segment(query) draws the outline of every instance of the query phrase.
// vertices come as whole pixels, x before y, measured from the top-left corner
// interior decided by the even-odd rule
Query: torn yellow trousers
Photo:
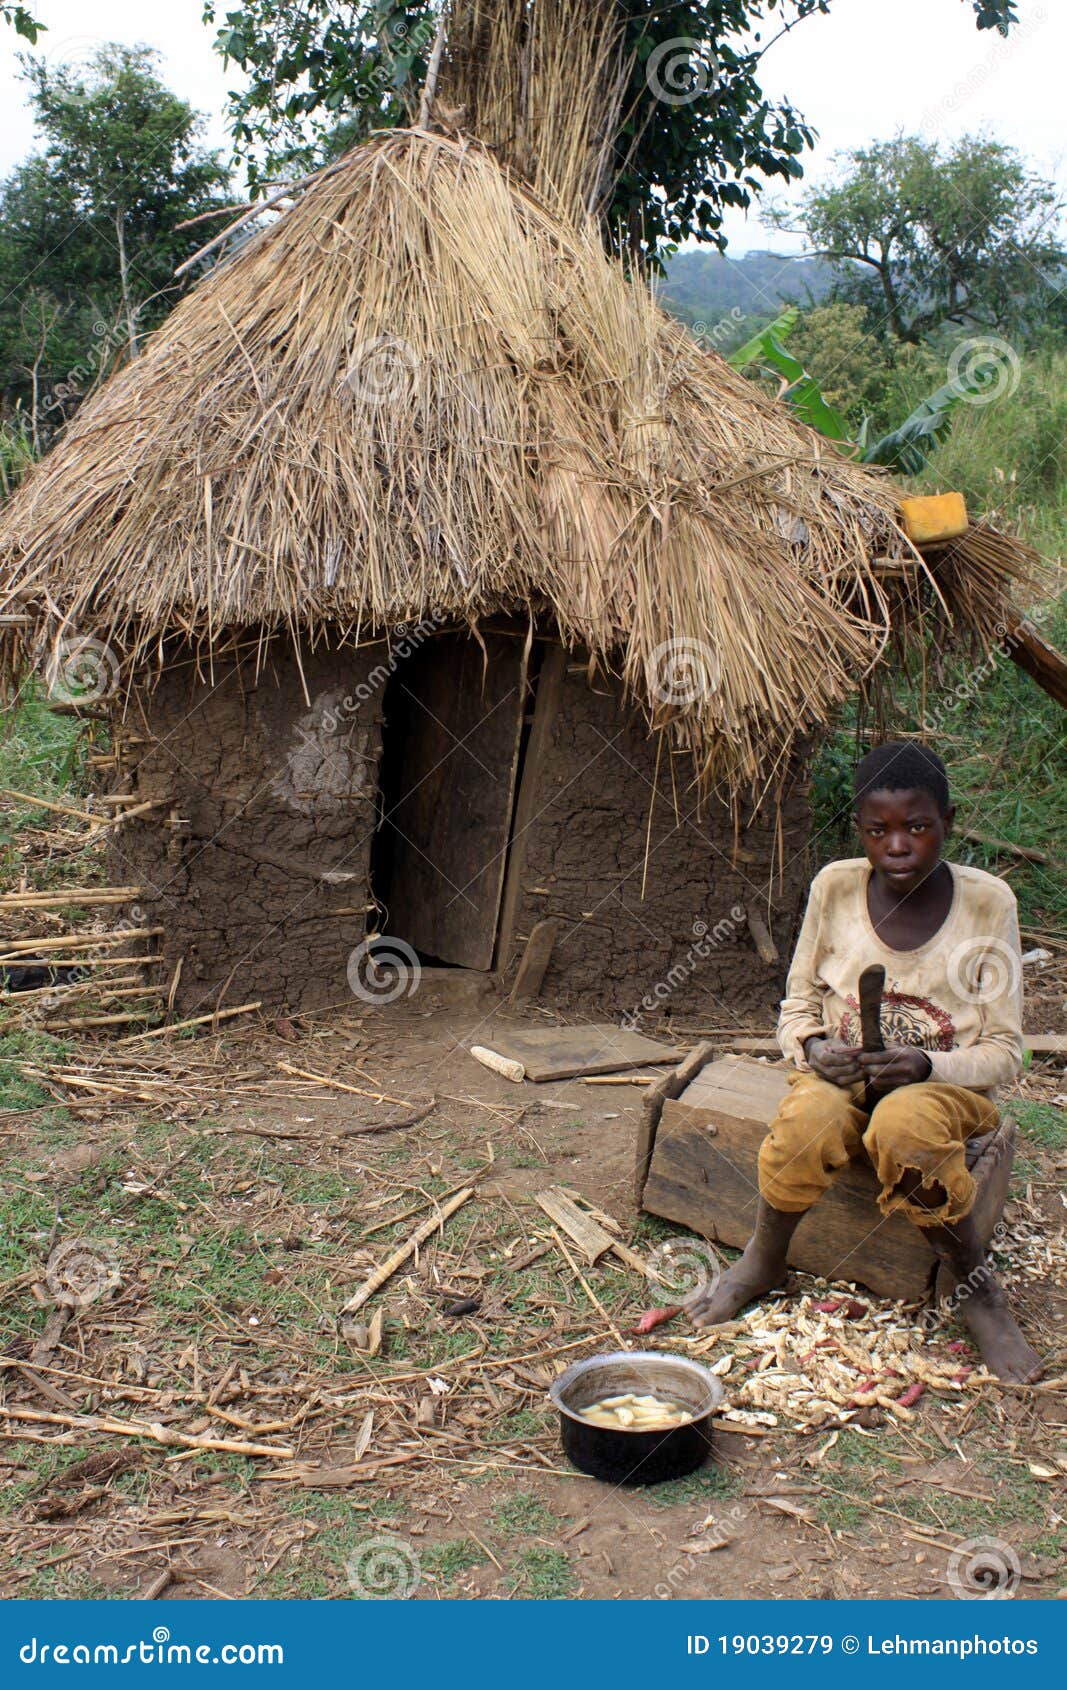
[[[957,1221],[969,1212],[974,1200],[975,1184],[966,1164],[964,1145],[969,1138],[992,1131],[999,1119],[997,1107],[981,1093],[951,1084],[927,1081],[898,1088],[884,1096],[869,1114],[862,1106],[864,1086],[841,1088],[805,1071],[789,1074],[790,1091],[781,1104],[759,1152],[759,1190],[770,1205],[783,1212],[801,1212],[811,1207],[848,1163],[866,1153],[882,1185],[878,1206],[885,1215],[901,1209],[912,1222],[924,1227]],[[904,1173],[918,1170],[924,1187],[941,1186],[946,1199],[934,1208],[914,1203],[899,1188]]]

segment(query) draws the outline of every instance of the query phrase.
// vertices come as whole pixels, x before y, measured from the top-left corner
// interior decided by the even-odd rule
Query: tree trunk
[[[1067,710],[1067,659],[1038,633],[1032,624],[1023,619],[1007,635],[1006,643],[1012,660],[1035,680],[1038,685],[1063,708]]]
[[[904,323],[901,315],[899,302],[892,279],[889,258],[884,253],[881,262],[874,262],[886,303],[888,323],[893,334],[902,341],[917,343],[917,337]]]

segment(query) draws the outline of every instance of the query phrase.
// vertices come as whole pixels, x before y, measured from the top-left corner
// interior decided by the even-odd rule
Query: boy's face
[[[915,889],[937,866],[943,845],[950,832],[955,810],[953,805],[942,815],[932,794],[919,789],[875,791],[865,795],[855,817],[866,855],[875,871],[893,891],[903,895]]]

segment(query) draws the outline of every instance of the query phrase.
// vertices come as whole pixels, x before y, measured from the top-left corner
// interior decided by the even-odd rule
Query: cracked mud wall
[[[696,802],[689,759],[675,756],[673,781],[667,744],[656,773],[657,745],[640,714],[604,679],[588,685],[586,665],[571,661],[539,771],[535,818],[526,833],[511,975],[530,929],[542,917],[562,919],[541,995],[564,1006],[597,1008],[653,1028],[663,1012],[726,1027],[753,1014],[767,1017],[781,997],[791,944],[808,890],[810,810],[804,787],[795,784],[782,806],[785,875],[771,879],[776,837],[774,804],[755,815],[744,809],[736,863],[733,822],[727,806],[713,799]],[[779,948],[779,963],[761,962],[742,910],[753,901],[761,911]]]
[[[163,926],[164,983],[183,959],[176,1007],[186,1015],[209,1012],[224,990],[223,1007],[261,998],[266,1007],[306,1008],[345,1001],[347,958],[366,935],[370,858],[380,754],[384,645],[303,655],[299,667],[292,650],[277,642],[256,677],[254,655],[241,663],[217,661],[212,679],[179,654],[155,686],[137,696],[115,736],[127,787],[142,801],[158,802],[150,817],[125,824],[111,849],[111,874],[149,889],[139,902],[147,926]]]

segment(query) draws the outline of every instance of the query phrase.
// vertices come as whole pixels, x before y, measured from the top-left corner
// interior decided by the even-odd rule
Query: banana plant
[[[757,362],[781,379],[779,395],[805,423],[852,452],[860,462],[885,466],[902,474],[917,475],[950,430],[954,408],[966,397],[981,390],[983,383],[963,368],[950,380],[921,401],[899,427],[871,441],[869,437],[869,421],[866,417],[857,433],[851,429],[840,412],[826,400],[817,381],[782,343],[798,321],[799,308],[791,306],[729,357],[730,365],[742,370]]]

